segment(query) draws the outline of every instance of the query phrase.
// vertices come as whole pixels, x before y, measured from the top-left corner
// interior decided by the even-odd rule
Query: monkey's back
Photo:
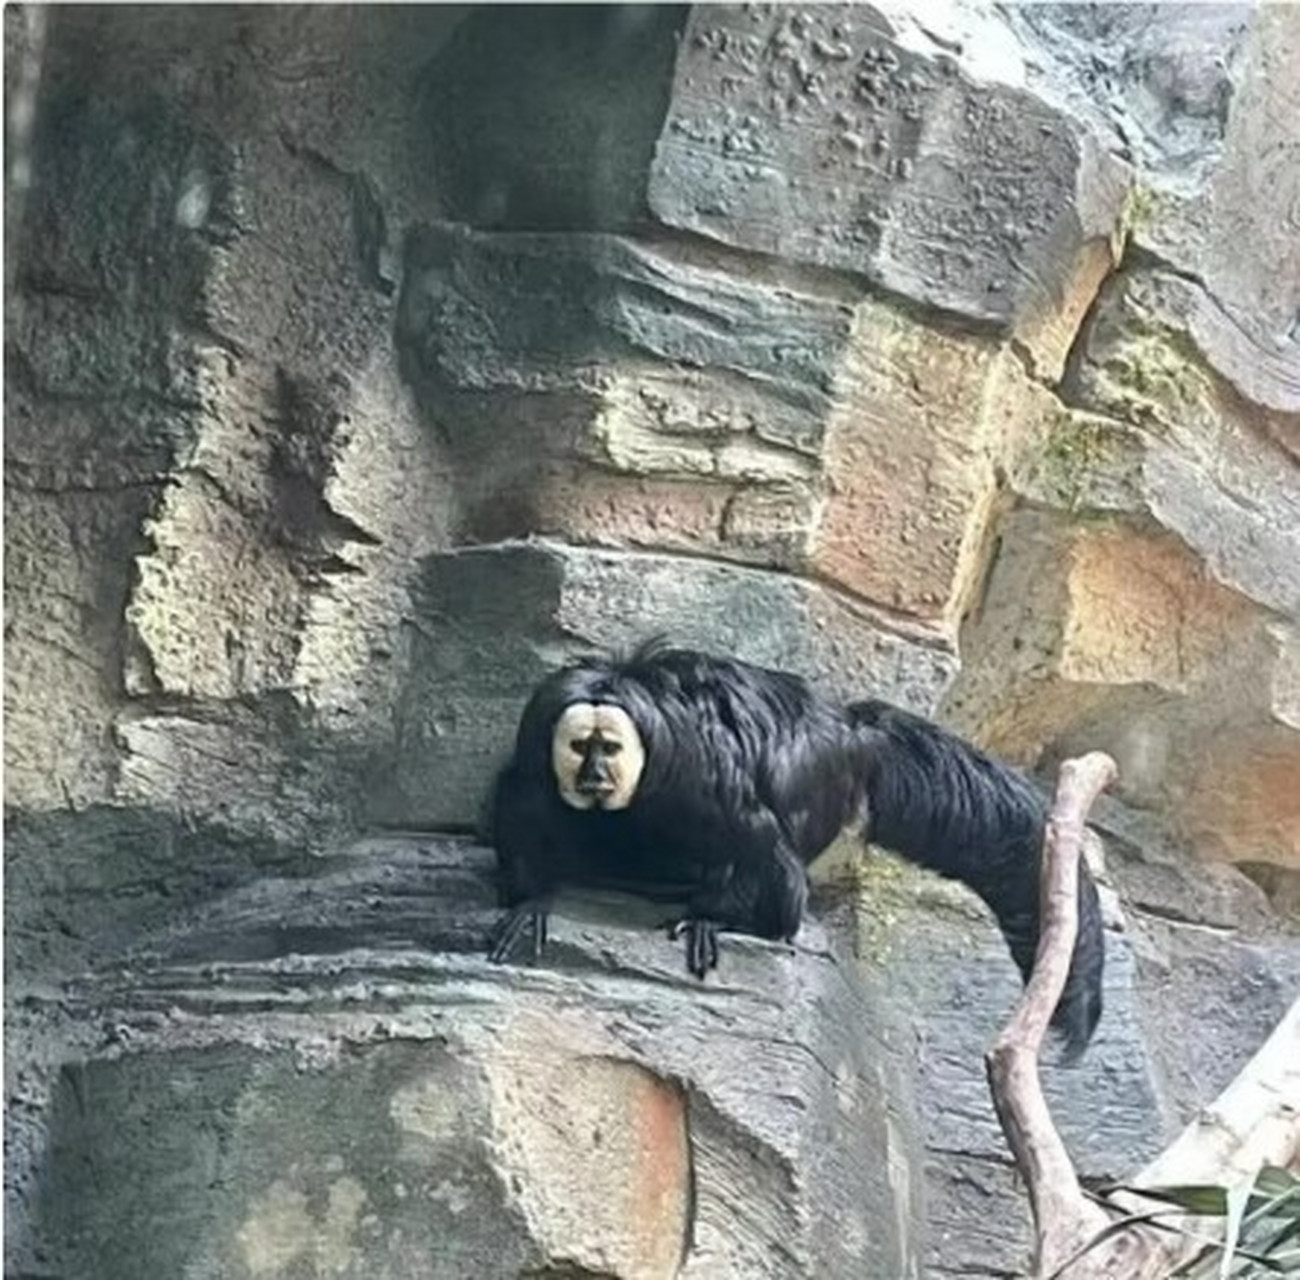
[[[811,860],[861,811],[866,755],[862,738],[840,708],[818,697],[804,679],[793,674],[688,650],[664,649],[631,659],[620,667],[620,678],[637,687],[649,730],[646,808],[663,821],[671,809],[683,821],[711,821],[757,805],[772,814],[801,858]]]

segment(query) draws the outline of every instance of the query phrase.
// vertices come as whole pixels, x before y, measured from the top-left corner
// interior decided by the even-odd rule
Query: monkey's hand
[[[721,927],[717,922],[708,919],[689,917],[671,924],[668,935],[673,941],[685,935],[687,967],[690,973],[703,981],[709,970],[717,967],[719,955],[718,937]]]
[[[494,927],[489,941],[488,958],[492,963],[503,963],[509,960],[511,954],[526,931],[532,930],[532,958],[534,962],[539,961],[546,943],[549,903],[544,899],[530,899],[513,908]]]

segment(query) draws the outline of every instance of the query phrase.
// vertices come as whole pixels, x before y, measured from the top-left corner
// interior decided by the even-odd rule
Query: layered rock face
[[[883,696],[938,718],[1049,780],[1063,756],[1098,746],[1120,760],[1121,787],[1096,813],[1112,884],[1106,1016],[1082,1063],[1048,1071],[1049,1095],[1084,1175],[1131,1173],[1232,1076],[1300,988],[1300,16],[1282,6],[976,6],[7,8],[5,664],[8,1269],[23,1275],[286,1277],[1007,1275],[1026,1258],[1027,1220],[986,1093],[980,1056],[1019,986],[991,920],[971,896],[875,853],[835,864],[795,950],[730,939],[719,976],[700,989],[644,907],[583,897],[563,903],[543,966],[493,969],[480,956],[492,908],[489,855],[472,832],[529,688],[572,654],[665,632],[682,642],[801,672],[832,696]]]

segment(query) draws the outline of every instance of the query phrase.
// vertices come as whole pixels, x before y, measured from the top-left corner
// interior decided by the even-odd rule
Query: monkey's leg
[[[532,930],[532,958],[534,962],[539,961],[547,941],[548,921],[550,906],[549,898],[533,898],[520,903],[507,913],[494,928],[489,942],[488,957],[492,963],[503,963],[508,960],[526,931]]]

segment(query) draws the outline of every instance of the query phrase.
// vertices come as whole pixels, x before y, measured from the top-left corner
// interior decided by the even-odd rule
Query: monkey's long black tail
[[[882,701],[851,704],[847,714],[861,735],[869,770],[867,838],[923,866],[968,884],[993,911],[1025,981],[1032,971],[1040,929],[1040,880],[1047,802],[1025,777],[942,728]],[[1096,886],[1085,865],[1079,866],[1078,935],[1068,977],[1052,1021],[1065,1038],[1067,1057],[1077,1056],[1091,1039],[1102,1011],[1104,932]]]

